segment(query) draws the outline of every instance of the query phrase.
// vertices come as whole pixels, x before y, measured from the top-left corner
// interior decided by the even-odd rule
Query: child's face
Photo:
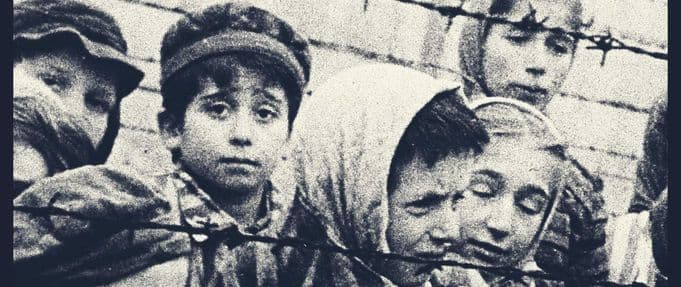
[[[238,64],[233,62],[226,80],[222,75],[217,81],[213,75],[199,76],[197,94],[189,104],[186,110],[183,127],[178,135],[181,156],[180,161],[196,175],[220,191],[242,192],[249,193],[258,188],[269,178],[275,165],[281,157],[283,148],[288,138],[288,106],[285,90],[281,83],[264,75],[263,71]]]
[[[455,203],[459,195],[452,187],[454,183],[452,169],[458,159],[454,157],[448,157],[439,161],[429,169],[423,160],[418,157],[396,172],[397,186],[389,195],[389,224],[387,232],[387,242],[392,253],[421,257],[428,259],[437,260],[443,259],[449,250],[460,242],[459,225],[459,217],[455,209]],[[383,269],[383,273],[400,286],[418,286],[423,284],[431,275],[432,268],[427,268],[422,264],[415,264],[402,261],[388,261]]]
[[[557,162],[549,152],[532,148],[515,139],[502,139],[496,138],[488,145],[483,154],[471,159],[463,160],[457,172],[460,187],[465,189],[466,193],[456,206],[460,214],[460,223],[462,236],[465,241],[460,254],[474,263],[499,266],[515,266],[531,252],[532,240],[539,230],[545,212],[550,202],[551,186],[553,167]]]
[[[79,51],[72,47],[64,47],[44,52],[34,53],[26,56],[14,68],[25,71],[28,75],[36,78],[52,89],[63,101],[63,105],[67,111],[86,120],[90,124],[82,126],[95,146],[99,145],[107,130],[109,114],[116,108],[119,103],[116,98],[116,82],[113,73],[105,69]]]
[[[483,71],[485,82],[492,96],[509,97],[529,103],[542,111],[550,101],[552,96],[558,93],[571,67],[575,48],[575,42],[573,38],[555,33],[522,30],[511,25],[491,24],[483,46]],[[516,3],[509,14],[503,16],[517,21],[529,12],[529,2],[537,11],[536,17],[540,21],[548,16],[544,24],[550,27],[562,27],[569,30],[574,28],[577,16],[571,13],[575,1],[516,1]]]

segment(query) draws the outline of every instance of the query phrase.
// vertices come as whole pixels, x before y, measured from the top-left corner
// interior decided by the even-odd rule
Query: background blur
[[[666,95],[668,62],[626,51],[613,51],[608,53],[604,66],[600,65],[602,53],[598,50],[588,50],[584,40],[576,53],[575,63],[564,88],[565,95],[555,97],[547,112],[571,143],[571,152],[596,174],[604,178],[606,207],[611,214],[625,213],[632,192],[636,162],[642,154],[642,141],[648,111],[655,99]],[[252,0],[251,2],[284,18],[310,39],[312,56],[311,82],[309,87],[312,91],[329,76],[344,68],[359,64],[373,62],[387,62],[407,64],[441,78],[456,80],[458,68],[458,38],[463,18],[455,18],[451,27],[447,29],[447,19],[424,8],[391,0],[280,0]],[[123,101],[122,128],[109,161],[114,164],[130,165],[145,173],[165,170],[172,167],[169,154],[158,137],[156,115],[160,109],[159,78],[159,54],[161,40],[167,28],[182,16],[177,10],[193,10],[225,1],[163,0],[86,0],[113,15],[117,20],[128,43],[129,51],[146,73],[140,88]],[[584,0],[585,22],[593,18],[593,25],[584,32],[591,34],[611,31],[613,35],[629,44],[655,51],[667,52],[668,18],[667,0]],[[460,0],[429,0],[433,2],[457,4]],[[279,177],[286,178],[283,171]]]

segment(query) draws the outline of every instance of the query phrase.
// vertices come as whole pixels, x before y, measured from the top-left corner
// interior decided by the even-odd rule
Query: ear
[[[157,119],[159,124],[159,128],[163,142],[167,149],[171,151],[179,147],[180,143],[181,145],[182,135],[179,123],[176,117],[167,111],[163,111],[158,114]]]

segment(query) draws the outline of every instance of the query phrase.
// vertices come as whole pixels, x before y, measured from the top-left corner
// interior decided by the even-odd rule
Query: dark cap
[[[310,59],[307,41],[286,22],[267,11],[243,2],[233,2],[211,6],[201,11],[187,15],[172,26],[164,36],[161,49],[161,88],[174,75],[191,64],[208,57],[236,53],[250,53],[267,58],[280,67],[293,78],[302,92],[309,79],[310,69]]]
[[[22,49],[31,44],[56,40],[62,41],[71,39],[75,43],[79,43],[89,55],[99,60],[108,62],[116,70],[116,74],[120,79],[118,88],[120,97],[124,97],[136,89],[145,74],[131,62],[127,55],[127,44],[115,20],[108,14],[82,3],[69,0],[65,1],[45,0],[27,0],[15,5],[13,11],[13,41],[16,48]]]

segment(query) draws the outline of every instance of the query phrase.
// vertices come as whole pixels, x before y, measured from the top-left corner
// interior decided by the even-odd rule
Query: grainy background
[[[604,179],[606,207],[611,214],[625,213],[632,190],[636,162],[642,154],[642,138],[648,110],[655,98],[666,95],[668,62],[624,51],[609,52],[604,66],[600,66],[601,54],[599,50],[586,50],[584,41],[577,51],[573,68],[564,87],[565,96],[557,96],[549,106],[548,113],[572,144],[571,152],[589,168]],[[463,19],[455,19],[450,29],[446,30],[446,19],[421,7],[400,3],[393,0],[369,0],[365,10],[365,0],[288,0],[255,0],[251,2],[282,17],[311,39],[312,65],[310,89],[314,90],[327,77],[344,68],[363,63],[391,60],[387,55],[417,63],[417,67],[423,64],[435,64],[449,69],[421,68],[437,77],[454,80],[458,78],[452,71],[458,71],[458,37]],[[130,165],[145,173],[164,170],[172,166],[169,154],[164,148],[157,134],[156,115],[160,109],[159,78],[160,67],[158,63],[161,39],[167,28],[182,16],[171,8],[192,10],[224,1],[162,0],[88,0],[93,4],[112,14],[119,23],[129,46],[129,54],[135,57],[146,74],[140,88],[123,101],[122,128],[110,159],[110,163]],[[593,25],[586,32],[591,34],[610,30],[614,36],[634,45],[657,51],[667,51],[668,8],[666,0],[583,0],[587,20],[593,17]],[[431,0],[443,3],[459,3],[455,0]],[[284,170],[279,176],[286,179]]]

